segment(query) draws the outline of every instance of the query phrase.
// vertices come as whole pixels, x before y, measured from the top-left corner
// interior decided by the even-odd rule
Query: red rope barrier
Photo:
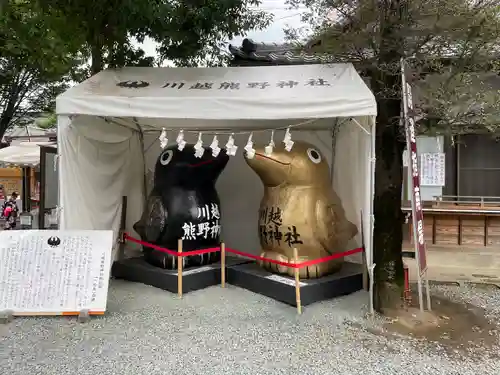
[[[362,252],[365,250],[362,248],[358,248],[340,253],[333,254],[329,256],[308,261],[300,263],[298,268],[300,268],[321,263],[329,261],[358,253]]]
[[[167,249],[153,244],[136,239],[125,233],[124,235],[124,239],[147,247],[155,249],[155,250],[169,254],[173,256],[180,257],[197,255],[215,252],[220,251],[220,247],[189,251],[183,251],[181,254],[177,251]]]
[[[295,263],[283,262],[258,256],[240,251],[226,247],[226,251],[232,253],[245,257],[252,259],[275,264],[280,265],[291,268],[301,268],[325,262],[362,252],[364,248],[358,248],[347,251],[340,253],[333,254],[329,256],[299,263]]]
[[[326,257],[315,259],[300,263],[295,263],[283,262],[243,252],[226,247],[227,252],[231,253],[255,260],[271,263],[291,268],[301,268],[325,262],[340,258],[364,251],[364,248],[358,248],[343,252],[330,255]],[[215,252],[220,251],[220,247],[189,251],[180,253],[176,251],[167,249],[156,245],[139,240],[125,233],[124,234],[124,239],[156,250],[162,252],[167,253],[173,256],[189,256]]]
[[[228,252],[248,258],[265,262],[269,262],[274,264],[281,265],[287,267],[296,268],[297,265],[291,263],[278,261],[276,260],[270,259],[255,255],[239,251],[234,249],[228,248],[226,246],[226,252]]]

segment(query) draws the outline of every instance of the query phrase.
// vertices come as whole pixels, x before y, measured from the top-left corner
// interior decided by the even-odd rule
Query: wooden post
[[[183,265],[182,248],[183,246],[182,239],[178,239],[178,255],[177,259],[178,277],[178,294],[179,298],[182,298],[183,292],[183,283],[182,285],[183,278],[182,274],[183,270]]]
[[[294,268],[295,275],[295,279],[296,299],[297,311],[299,315],[302,313],[301,299],[300,292],[300,269],[298,268]],[[296,248],[294,248],[293,251],[294,258],[295,262],[295,264],[298,264],[298,253]]]
[[[122,196],[121,216],[120,223],[120,233],[118,253],[118,260],[122,261],[123,260],[125,259],[125,244],[124,237],[123,237],[126,230],[127,204],[128,200],[127,196]]]
[[[226,259],[225,244],[222,242],[220,246],[221,256],[221,287],[224,288],[225,288],[226,275]]]

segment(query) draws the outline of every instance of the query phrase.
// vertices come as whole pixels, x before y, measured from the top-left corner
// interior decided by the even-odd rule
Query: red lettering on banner
[[[411,158],[412,174],[414,178],[417,177],[417,178],[419,177],[418,166],[418,161],[417,152],[412,150],[411,154]]]
[[[412,89],[410,84],[408,83],[407,82],[406,87],[407,101],[407,105],[409,109],[413,110],[412,92]]]
[[[413,117],[411,117],[407,120],[411,123],[409,125],[410,137],[410,141],[415,143],[415,153],[416,151],[416,140],[415,129],[415,125]]]
[[[403,86],[405,89],[403,93],[405,106],[404,115],[404,120],[409,162],[412,171],[411,175],[412,207],[412,218],[415,237],[415,250],[417,254],[420,276],[424,274],[427,269],[425,240],[424,236],[423,215],[420,190],[420,182],[418,166],[418,160],[416,139],[415,130],[415,121],[413,115],[413,107],[411,89],[411,85],[407,84]]]
[[[415,202],[415,206],[417,210],[421,210],[421,204],[420,191],[419,187],[415,187],[414,190]]]
[[[417,224],[417,228],[418,240],[419,245],[424,245],[424,237],[423,224],[423,220],[418,220]]]

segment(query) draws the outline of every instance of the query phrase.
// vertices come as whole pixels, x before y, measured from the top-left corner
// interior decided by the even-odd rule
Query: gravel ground
[[[224,289],[214,287],[186,295],[182,300],[166,292],[143,285],[112,280],[107,315],[83,325],[71,318],[19,318],[9,325],[0,327],[0,374],[11,375],[43,374],[52,375],[139,375],[228,374],[233,375],[250,374],[254,375],[295,374],[299,375],[370,374],[438,375],[443,374],[469,375],[500,374],[500,363],[492,359],[484,359],[479,362],[459,355],[453,357],[407,338],[396,338],[373,334],[367,327],[379,326],[383,323],[381,318],[366,318],[367,293],[361,292],[342,298],[306,307],[302,316],[298,316],[295,309],[269,299],[235,287]],[[500,291],[468,287],[440,286],[433,289],[452,298],[467,301],[488,309],[492,319],[500,320]]]

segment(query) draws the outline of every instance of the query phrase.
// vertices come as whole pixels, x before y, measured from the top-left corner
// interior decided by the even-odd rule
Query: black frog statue
[[[195,150],[193,145],[187,144],[182,151],[178,150],[177,145],[168,147],[163,150],[156,163],[154,175],[154,186],[148,198],[145,210],[141,218],[134,226],[135,231],[139,234],[143,241],[176,251],[178,239],[183,239],[183,252],[216,247],[220,245],[220,202],[215,186],[217,179],[227,164],[229,157],[223,149],[215,158],[207,147],[201,159],[195,156]],[[167,269],[177,268],[177,259],[184,259],[184,267],[200,266],[220,261],[220,252],[215,252],[178,258],[163,252],[144,246],[143,250],[145,260],[152,265]]]

